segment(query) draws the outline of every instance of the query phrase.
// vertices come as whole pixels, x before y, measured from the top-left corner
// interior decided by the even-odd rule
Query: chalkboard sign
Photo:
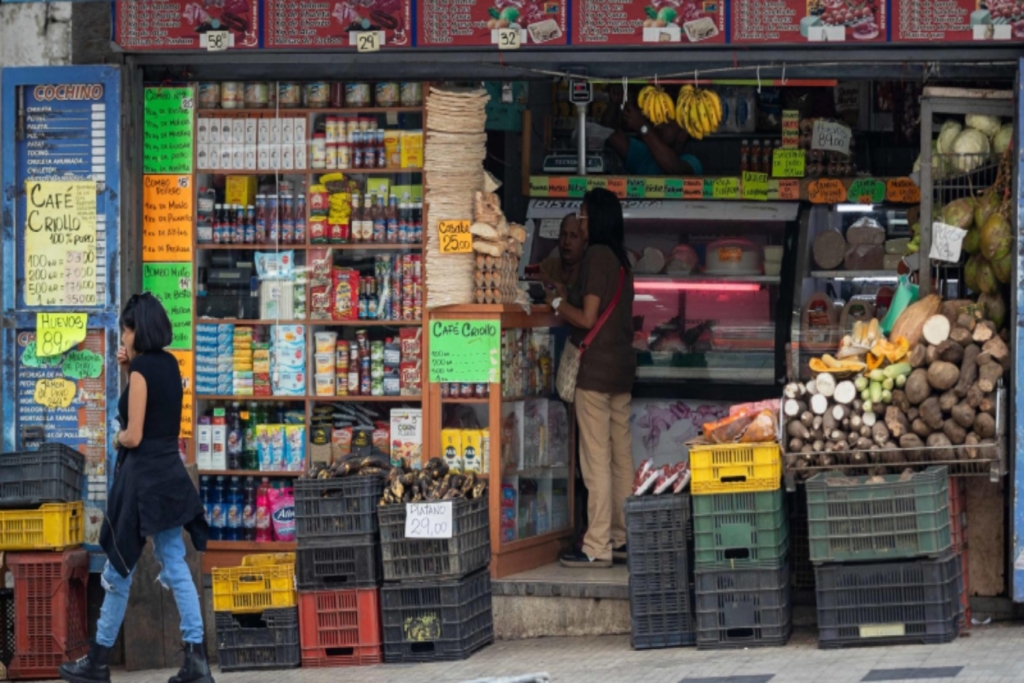
[[[155,88],[145,88],[144,103],[143,158],[143,172],[149,174],[188,174],[192,173],[194,96],[192,88]]]

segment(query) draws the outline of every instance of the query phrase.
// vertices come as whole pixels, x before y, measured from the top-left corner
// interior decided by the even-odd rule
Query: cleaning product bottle
[[[244,481],[243,494],[242,521],[242,540],[251,542],[256,540],[256,484],[253,477],[246,477]]]
[[[256,491],[256,515],[255,538],[256,542],[270,542],[272,538],[271,520],[270,483],[268,478],[264,477]]]

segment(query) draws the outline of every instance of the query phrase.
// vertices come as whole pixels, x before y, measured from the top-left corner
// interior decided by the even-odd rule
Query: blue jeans
[[[181,619],[181,629],[184,643],[200,644],[204,642],[204,630],[198,595],[191,573],[185,559],[186,552],[181,527],[159,533],[153,537],[155,555],[162,568],[158,577],[162,584],[173,591]],[[123,578],[108,561],[102,573],[101,582],[106,592],[97,626],[96,642],[103,647],[113,647],[126,612],[133,575]]]

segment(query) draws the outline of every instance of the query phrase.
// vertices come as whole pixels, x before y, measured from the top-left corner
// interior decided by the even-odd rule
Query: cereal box
[[[420,469],[422,462],[423,418],[421,409],[392,409],[390,413],[391,429],[391,461],[393,466],[399,466],[405,464],[414,469]]]

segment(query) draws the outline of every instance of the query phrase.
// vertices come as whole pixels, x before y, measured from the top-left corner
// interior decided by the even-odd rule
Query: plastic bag
[[[294,495],[292,487],[282,489],[271,489],[269,493],[271,508],[271,517],[275,540],[282,541],[295,541]]]
[[[684,472],[688,468],[688,463],[683,462],[672,466],[667,465],[662,468],[658,476],[654,491],[654,495],[659,495],[673,488],[676,482],[682,477]]]
[[[907,276],[901,276],[899,282],[897,289],[893,296],[888,312],[886,316],[881,323],[881,329],[887,336],[891,331],[896,321],[904,310],[911,304],[918,300],[919,296],[919,286],[910,283]]]
[[[760,443],[772,441],[776,440],[776,419],[771,410],[765,410],[760,412],[744,431],[740,439],[740,443]]]
[[[653,460],[649,458],[642,461],[638,469],[634,480],[633,495],[643,495],[648,492],[657,480],[660,470],[653,468]]]

